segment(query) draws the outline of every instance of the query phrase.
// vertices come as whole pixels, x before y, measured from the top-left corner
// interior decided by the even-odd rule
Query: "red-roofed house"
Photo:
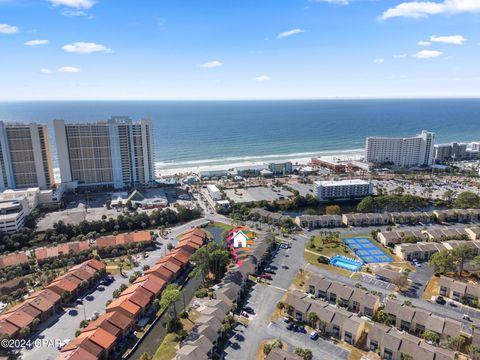
[[[113,347],[117,339],[114,335],[111,334],[107,331],[100,327],[89,331],[84,331],[77,337],[81,339],[86,338],[90,340],[90,341],[99,346],[103,349],[102,358],[109,359],[109,354]]]
[[[60,355],[55,359],[58,360],[98,360],[98,357],[90,353],[86,350],[80,347],[77,348],[72,350],[61,352]]]
[[[6,316],[2,315],[1,317],[0,315],[0,334],[9,338],[15,338],[18,336],[20,329],[19,327],[6,320]]]
[[[132,302],[127,298],[118,298],[108,305],[106,309],[107,313],[117,311],[130,318],[131,319],[137,319],[143,311],[139,306]]]
[[[152,274],[167,282],[168,284],[174,277],[174,276],[173,272],[164,267],[163,264],[157,264],[152,267],[146,271],[145,270],[145,274]]]
[[[146,290],[153,294],[154,297],[158,297],[163,289],[167,284],[166,281],[163,280],[158,277],[153,275],[154,274],[150,274],[148,275],[142,276],[136,279],[134,283],[135,284],[139,284]]]
[[[48,258],[54,258],[63,255],[75,254],[87,251],[90,249],[89,239],[82,241],[77,241],[66,243],[60,244],[56,246],[50,247],[43,247],[35,249],[35,256],[38,262],[41,263],[45,262]]]

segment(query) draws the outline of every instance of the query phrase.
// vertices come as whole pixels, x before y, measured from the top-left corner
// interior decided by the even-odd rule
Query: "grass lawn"
[[[214,222],[212,225],[215,227],[221,228],[226,231],[230,231],[233,227],[230,225],[220,222]]]
[[[337,255],[352,256],[353,254],[351,250],[339,239],[331,242],[326,242],[323,236],[314,236],[313,240],[311,239],[308,240],[306,248],[314,252],[330,257]]]
[[[178,343],[175,339],[176,335],[176,334],[172,333],[168,333],[161,344],[158,348],[153,357],[153,360],[170,360],[174,358],[176,354],[176,347]]]
[[[329,271],[334,272],[346,277],[350,277],[353,273],[353,272],[337,267],[326,264],[323,264],[317,261],[317,256],[311,253],[305,251],[304,256],[305,260],[311,264],[315,266]]]
[[[435,296],[439,294],[439,287],[440,289],[439,282],[440,277],[432,276],[426,287],[422,297],[425,300],[430,300],[432,296]]]

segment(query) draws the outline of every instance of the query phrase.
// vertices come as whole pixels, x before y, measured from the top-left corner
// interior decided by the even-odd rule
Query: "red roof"
[[[182,233],[182,237],[183,237],[187,235],[193,235],[206,238],[206,236],[207,236],[205,231],[200,229],[196,227],[193,228]]]
[[[122,330],[123,331],[127,330],[132,324],[134,322],[131,319],[119,312],[112,312],[106,315],[109,315],[108,320],[111,323]]]
[[[79,336],[79,338],[88,338],[88,339],[101,347],[106,350],[110,349],[116,341],[116,337],[107,331],[100,327],[94,330],[86,331],[82,332]]]
[[[32,316],[22,311],[15,311],[7,314],[5,314],[5,320],[6,320],[11,323],[18,327],[23,328],[31,325],[35,317]]]
[[[152,298],[152,294],[140,286],[138,286],[133,292],[126,294],[121,294],[120,298],[125,298],[142,308],[146,308],[147,306],[150,302]]]
[[[167,282],[169,282],[173,277],[173,272],[164,267],[163,264],[157,264],[145,272],[145,274],[153,274],[163,280]]]
[[[183,248],[181,247],[188,246],[193,248],[196,250],[203,246],[203,243],[199,243],[194,241],[186,240],[181,240],[177,245],[176,247],[179,248]]]
[[[14,306],[4,313],[8,314],[16,311],[23,312],[34,318],[38,317],[41,313],[38,309],[30,305],[25,302],[24,302]]]
[[[0,269],[4,268],[9,266],[22,264],[28,262],[28,257],[25,252],[22,252],[18,253],[12,253],[7,255],[1,256],[0,257]]]
[[[61,351],[64,352],[74,350],[80,347],[97,358],[99,358],[103,351],[103,348],[90,340],[86,337],[79,338],[78,336],[77,338],[71,340],[68,344],[63,347]]]
[[[6,335],[10,337],[15,337],[15,336],[20,329],[20,328],[6,320],[4,315],[0,317],[0,334],[2,335]]]
[[[49,311],[53,308],[54,308],[55,304],[47,298],[43,296],[38,296],[34,298],[28,298],[25,302],[43,313]]]
[[[183,241],[185,242],[181,242],[176,245],[176,249],[183,249],[192,254],[199,248],[202,246],[197,245],[193,245],[188,242],[189,241]]]
[[[40,296],[45,298],[56,304],[57,303],[61,301],[61,296],[55,292],[47,288],[44,289],[39,291],[38,291],[30,295],[29,299],[32,299]]]
[[[126,298],[118,298],[108,305],[107,310],[113,311],[118,308],[122,309],[133,317],[135,317],[140,313],[141,309],[141,307],[140,307]]]
[[[155,297],[159,295],[167,283],[163,280],[158,277],[153,275],[154,274],[150,274],[138,278],[134,283],[135,284],[140,284],[143,288],[152,293]]]
[[[78,284],[69,280],[70,279],[63,278],[52,282],[49,286],[48,284],[47,289],[49,289],[55,292],[60,295],[62,295],[64,291],[66,291],[73,292],[77,290],[78,286]]]
[[[160,265],[162,266],[173,272],[175,274],[177,274],[181,269],[181,267],[175,263],[175,262],[171,260],[173,259],[169,259],[168,261]]]
[[[112,235],[98,238],[96,241],[96,244],[98,248],[113,246],[123,245],[131,243],[135,243],[152,242],[152,237],[149,231],[138,231],[136,232],[119,234],[115,236]]]
[[[104,263],[98,260],[94,259],[90,259],[81,264],[83,264],[87,265],[93,268],[98,271],[99,270],[103,269],[106,267]]]
[[[67,255],[71,253],[77,253],[82,252],[88,250],[90,245],[88,239],[83,241],[77,241],[66,243],[60,244],[56,246],[50,247],[43,247],[35,249],[35,256],[38,261],[44,260],[48,258],[57,257],[61,255]]]
[[[98,357],[90,353],[86,350],[80,347],[77,348],[72,350],[61,352],[59,356],[55,359],[58,360],[96,360],[99,358]]]

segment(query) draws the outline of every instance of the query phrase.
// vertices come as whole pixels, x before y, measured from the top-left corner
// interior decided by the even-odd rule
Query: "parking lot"
[[[229,199],[236,203],[242,203],[258,201],[273,201],[287,199],[294,194],[280,187],[273,186],[265,187],[260,186],[258,187],[241,188],[235,189],[228,189],[224,190],[226,194]]]
[[[367,283],[386,290],[391,291],[395,290],[396,286],[396,285],[380,280],[377,279],[373,276],[366,274],[360,274],[360,281]]]
[[[306,196],[307,194],[314,195],[315,195],[315,186],[311,184],[306,184],[298,183],[290,182],[292,183],[288,183],[287,186],[297,191],[298,191],[301,196]]]

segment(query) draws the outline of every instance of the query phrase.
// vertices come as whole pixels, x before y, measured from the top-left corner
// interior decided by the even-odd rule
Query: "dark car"
[[[292,330],[294,327],[293,323],[289,323],[289,325],[288,323],[286,327],[287,329],[288,330]]]
[[[275,271],[271,268],[266,268],[265,271],[265,273],[271,274],[275,274]]]
[[[244,311],[250,314],[254,314],[255,313],[253,308],[252,308],[248,306],[246,306],[245,308],[244,306]]]
[[[298,325],[298,331],[302,333],[306,333],[306,331],[303,325]]]
[[[442,305],[443,305],[447,302],[446,301],[442,296],[438,296],[436,299],[436,303]]]

